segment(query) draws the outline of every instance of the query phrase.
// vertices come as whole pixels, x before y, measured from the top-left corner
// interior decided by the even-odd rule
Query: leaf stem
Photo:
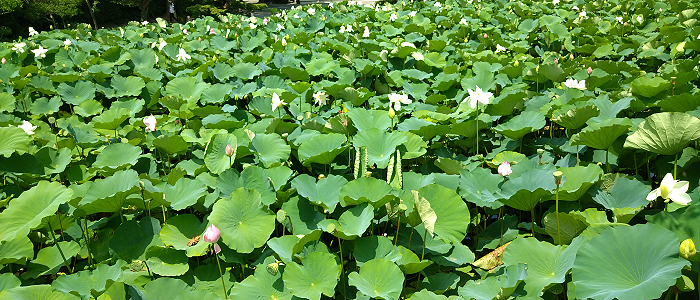
[[[340,237],[338,235],[337,239],[338,238],[340,253],[340,257],[341,277],[341,281],[343,285],[343,295],[344,299],[347,299],[346,292],[346,285],[343,279],[344,277],[344,267],[343,265],[344,263],[342,251],[342,245]]]
[[[222,284],[224,295],[226,300],[227,299],[228,299],[227,293],[222,271],[221,269],[220,262],[218,256],[219,255],[215,253],[215,256],[216,258],[219,271]]]
[[[72,271],[62,250],[58,242],[56,242],[56,240],[54,232],[50,222],[49,220],[48,224],[51,236],[62,258],[67,269],[68,274],[72,273]]]

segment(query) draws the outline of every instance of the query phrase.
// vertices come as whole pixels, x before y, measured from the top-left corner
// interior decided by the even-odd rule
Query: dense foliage
[[[0,299],[480,299],[697,299],[698,258],[694,244],[700,242],[700,159],[697,146],[700,130],[698,2],[692,1],[619,1],[489,2],[448,0],[389,4],[373,7],[344,2],[327,7],[314,5],[281,12],[265,19],[230,15],[177,24],[135,22],[121,28],[92,30],[88,27],[37,33],[28,39],[4,44],[0,52],[0,173]]]

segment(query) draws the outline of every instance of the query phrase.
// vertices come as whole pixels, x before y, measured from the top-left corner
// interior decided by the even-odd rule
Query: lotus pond
[[[0,46],[0,175],[0,299],[515,299],[698,299],[698,257],[694,245],[700,242],[700,158],[697,141],[700,136],[700,30],[697,1],[461,1],[388,3],[372,7],[350,2],[298,7],[263,18],[233,16],[198,19],[185,24],[133,23],[121,28],[92,30],[87,26],[41,33]]]

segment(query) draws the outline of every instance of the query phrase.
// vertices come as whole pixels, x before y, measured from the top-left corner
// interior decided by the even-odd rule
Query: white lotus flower
[[[46,57],[46,53],[48,50],[49,49],[45,49],[41,46],[39,46],[39,48],[31,50],[35,56],[36,57],[44,58]]]
[[[686,205],[692,201],[689,195],[686,193],[689,187],[689,183],[686,181],[679,181],[674,179],[671,173],[667,173],[663,179],[658,189],[652,190],[648,195],[646,199],[650,201],[655,199],[660,196],[666,201],[664,202],[672,201],[682,205]]]
[[[554,0],[551,2],[555,5],[556,5],[561,1],[557,0]]]
[[[254,29],[258,26],[256,24],[250,23],[249,25],[251,29]]]
[[[398,16],[394,13],[393,12],[390,16],[390,21],[392,21],[392,22],[398,19]]]
[[[636,18],[637,22],[641,24],[643,21],[643,17],[640,15],[639,14]]]
[[[623,22],[623,17],[616,17],[616,19],[621,25]]]
[[[411,104],[412,100],[408,99],[408,95],[407,95],[402,92],[401,94],[393,93],[388,96],[390,101],[390,105],[394,104],[393,105],[393,109],[396,111],[399,111],[401,107],[401,104]]]
[[[309,8],[308,10],[307,8],[307,13],[310,15],[314,15],[315,13],[315,9],[313,8]]]
[[[402,42],[400,45],[400,46],[405,47],[407,47],[416,48],[416,47],[413,43],[407,42]]]
[[[326,105],[328,98],[327,94],[326,93],[322,91],[319,91],[315,93],[314,92],[313,96],[315,103],[315,104],[319,106]]]
[[[461,25],[465,25],[466,27],[467,23],[467,20],[465,18],[461,18],[460,22],[458,23]]]
[[[475,90],[468,89],[469,96],[463,100],[463,102],[469,100],[469,104],[471,108],[476,108],[477,104],[477,102],[480,102],[486,105],[489,104],[490,98],[494,96],[493,95],[492,93],[483,91],[482,89],[477,86]]]
[[[353,28],[349,23],[346,27],[345,32],[352,32],[353,30]]]
[[[29,122],[25,120],[22,125],[18,126],[18,127],[22,129],[29,135],[33,135],[34,134],[34,130],[38,127],[36,126],[34,126]]]
[[[411,11],[408,15],[412,18],[416,16],[417,12],[415,11]]]
[[[25,51],[24,47],[26,47],[26,43],[22,42],[20,43],[15,43],[12,49],[12,50],[17,52],[22,53]]]
[[[365,26],[364,29],[363,37],[366,38],[370,36],[370,32],[368,26]]]
[[[585,80],[577,81],[577,80],[573,78],[570,78],[564,82],[564,85],[569,88],[574,88],[582,90],[585,90],[586,88],[585,84]]]
[[[165,41],[161,39],[159,44],[158,47],[159,51],[163,51],[161,50],[167,45],[167,41],[166,43]]]
[[[28,28],[29,34],[29,36],[32,36],[40,34],[32,27],[30,27]]]
[[[285,41],[285,37],[283,37],[281,41],[282,46],[286,46],[287,44],[286,39]]]
[[[572,10],[579,10],[578,6],[574,6],[573,5]]]
[[[587,13],[585,11],[581,11],[579,14],[580,17],[583,18],[587,18]]]
[[[186,52],[182,47],[181,49],[180,47],[179,52],[176,57],[177,62],[178,61],[182,60],[186,62],[187,60],[191,59],[191,56],[186,53]]]
[[[285,29],[284,26],[278,23],[277,26],[277,31],[280,31]]]
[[[411,54],[413,58],[417,60],[418,61],[422,61],[424,60],[424,56],[421,52],[417,52],[417,51]]]
[[[443,6],[442,5],[440,2],[435,2],[434,6],[439,8]]]
[[[272,110],[273,112],[280,106],[287,104],[288,103],[283,102],[276,93],[273,93],[272,100]]]
[[[68,39],[67,39],[62,43],[66,46],[69,46],[73,43]]]
[[[505,52],[507,49],[499,44],[497,44],[496,47],[496,51],[495,51],[496,53],[501,52]]]

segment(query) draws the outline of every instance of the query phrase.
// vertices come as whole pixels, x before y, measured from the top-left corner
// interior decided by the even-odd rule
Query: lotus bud
[[[570,60],[574,60],[574,55],[571,53],[569,57]]]
[[[554,61],[555,64],[558,64],[558,58],[555,58]]]
[[[388,115],[392,120],[395,116],[395,112],[393,108],[390,108],[389,113],[388,111]]]
[[[485,39],[489,37],[488,36],[485,32],[484,37]]]
[[[662,13],[662,8],[659,8],[659,13]]]
[[[555,179],[555,183],[558,187],[561,183],[561,181],[563,174],[561,171],[556,171],[552,173]]]
[[[3,57],[1,60],[2,65],[3,64],[6,64],[6,58]]]
[[[205,242],[209,243],[213,243],[217,242],[220,236],[220,232],[218,228],[213,224],[211,224],[206,230],[202,238]]]
[[[501,163],[498,168],[498,174],[505,177],[506,176],[510,175],[512,172],[512,170],[509,162],[507,161],[505,161]]]
[[[519,65],[519,61],[517,60],[515,60],[513,64],[515,66],[513,67],[518,67]]]
[[[694,243],[691,239],[686,239],[681,243],[680,248],[680,256],[687,259],[695,255],[696,253],[696,249]]]
[[[589,66],[587,69],[587,74],[590,75],[591,75],[592,72],[592,68]]]
[[[228,144],[225,149],[225,151],[226,155],[230,157],[234,154],[234,150],[230,144]]]

